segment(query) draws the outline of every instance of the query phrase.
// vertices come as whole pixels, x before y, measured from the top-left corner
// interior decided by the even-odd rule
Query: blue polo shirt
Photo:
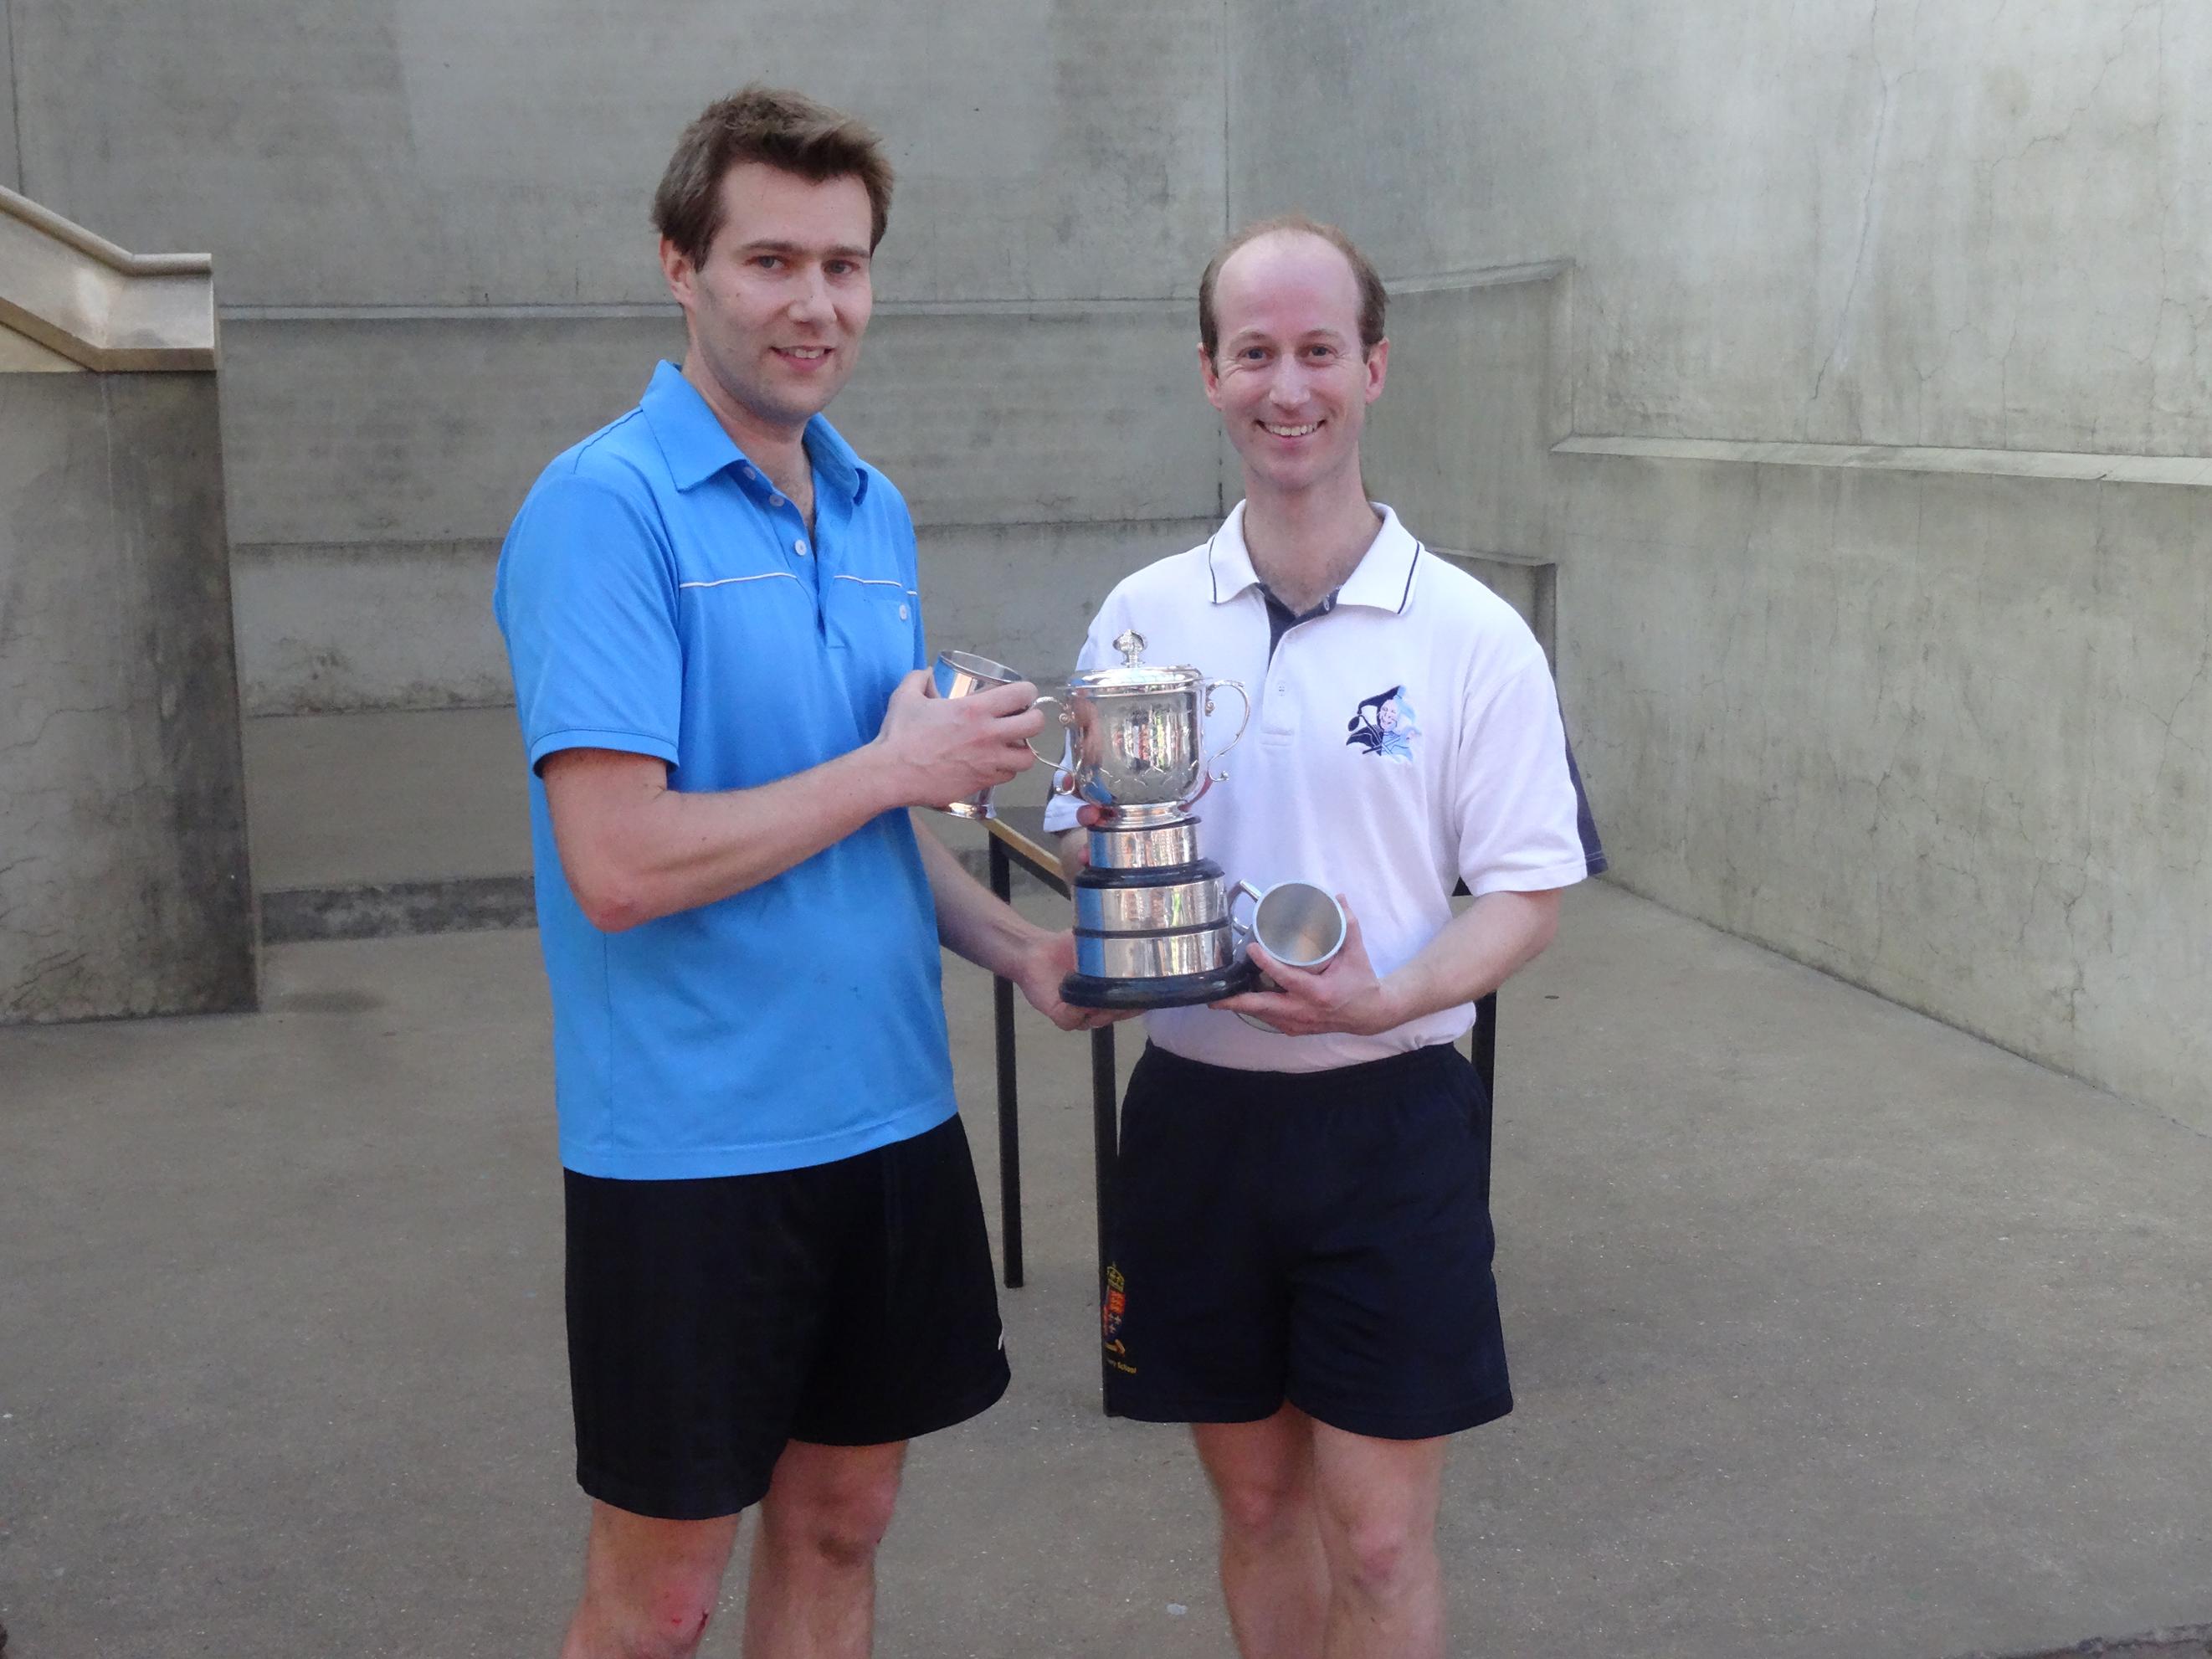
[[[922,1133],[955,1112],[933,902],[907,813],[888,812],[782,875],[726,899],[610,935],[586,921],[564,878],[538,765],[554,750],[581,746],[647,754],[668,763],[671,788],[708,793],[762,786],[821,763],[872,740],[901,676],[925,661],[912,522],[901,495],[817,416],[805,434],[816,483],[815,529],[747,459],[675,366],[659,365],[638,408],[556,459],[529,493],[503,545],[494,608],[507,647],[529,765],[538,916],[552,1003],[562,1163],[583,1175],[647,1180],[752,1173],[828,1163]]]

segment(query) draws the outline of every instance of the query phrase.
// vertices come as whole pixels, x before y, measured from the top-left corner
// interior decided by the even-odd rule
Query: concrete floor
[[[1457,1652],[1522,1659],[1598,1654],[1828,1659],[2014,1652],[2212,1619],[2212,1139],[1603,886],[1574,895],[1562,943],[1506,994],[1496,1180],[1503,1285],[1521,1410],[1462,1443],[1443,1521]],[[0,1607],[14,1659],[144,1654],[550,1655],[574,1592],[584,1508],[569,1480],[544,1004],[532,933],[507,933],[285,946],[271,951],[260,1016],[0,1031]],[[1024,1033],[1030,1286],[1004,1297],[1018,1382],[992,1413],[920,1446],[884,1566],[879,1652],[889,1657],[1227,1655],[1202,1489],[1177,1433],[1097,1416],[1085,1046],[1027,1020]],[[987,1191],[993,1189],[988,982],[957,963],[948,973],[959,1073]],[[724,1618],[708,1650],[734,1655],[736,1620]]]

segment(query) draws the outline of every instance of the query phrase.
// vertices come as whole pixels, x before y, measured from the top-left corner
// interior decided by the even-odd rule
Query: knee
[[[656,1576],[619,1601],[602,1595],[589,1597],[580,1625],[599,1632],[599,1639],[586,1650],[619,1656],[621,1659],[692,1659],[702,1642],[717,1603],[720,1583],[715,1578],[681,1571]]]
[[[1398,1516],[1365,1516],[1339,1525],[1332,1554],[1340,1586],[1362,1601],[1389,1604],[1424,1576],[1433,1553],[1433,1542],[1428,1533]]]
[[[1245,1473],[1233,1479],[1216,1481],[1216,1490],[1225,1531],[1255,1541],[1278,1538],[1303,1526],[1308,1520],[1311,1505],[1310,1485],[1293,1468],[1277,1471]]]
[[[888,1478],[843,1482],[823,1491],[784,1496],[764,1509],[764,1523],[778,1533],[787,1547],[800,1547],[830,1565],[849,1567],[869,1566],[890,1528],[899,1485],[896,1473]]]

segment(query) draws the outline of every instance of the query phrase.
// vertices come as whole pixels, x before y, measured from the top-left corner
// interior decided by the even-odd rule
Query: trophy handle
[[[1240,682],[1224,678],[1207,680],[1202,686],[1204,713],[1211,715],[1214,711],[1214,694],[1220,690],[1233,690],[1240,699],[1243,710],[1238,726],[1230,740],[1205,761],[1202,768],[1206,785],[1225,780],[1227,773],[1212,771],[1213,768],[1240,740],[1249,725],[1253,710],[1249,694]]]
[[[1048,755],[1036,747],[1036,738],[1024,739],[1035,757],[1055,769],[1051,793],[1057,795],[1073,793],[1076,786],[1073,769],[1063,769],[1061,763],[1066,757],[1064,736],[1063,750],[1059,754]],[[1040,708],[1049,703],[1056,713],[1054,723],[1065,731],[1068,722],[1065,708],[1060,698],[1049,695],[1039,697],[1032,708]]]

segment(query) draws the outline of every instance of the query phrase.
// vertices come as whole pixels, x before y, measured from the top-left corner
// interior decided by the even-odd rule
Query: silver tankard
[[[1025,678],[1018,671],[989,659],[956,650],[941,651],[933,669],[933,688],[937,697],[951,699],[1019,682]],[[946,804],[939,809],[952,816],[973,821],[991,820],[997,817],[994,799],[994,786],[986,787],[971,796]],[[1059,698],[1042,697],[1034,707],[1051,703],[1056,714],[1061,707]],[[1052,764],[1054,757],[1040,753],[1031,743],[1031,752]]]

